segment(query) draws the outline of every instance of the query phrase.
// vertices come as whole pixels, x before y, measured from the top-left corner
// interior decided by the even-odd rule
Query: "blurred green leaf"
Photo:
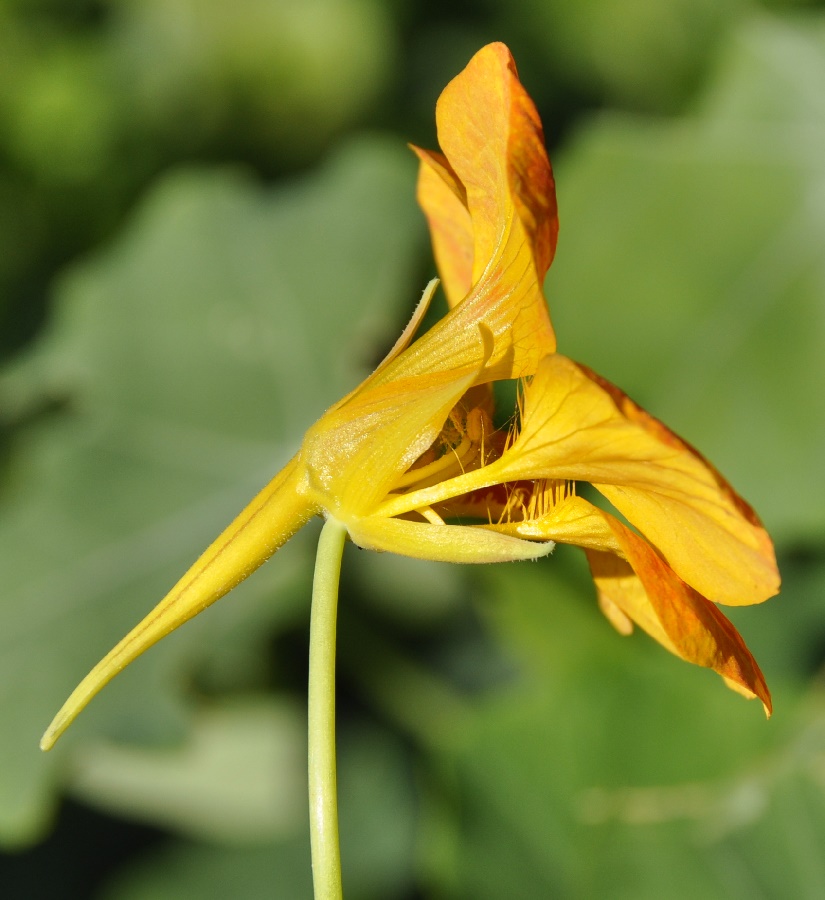
[[[0,757],[0,837],[9,844],[33,839],[46,824],[60,755],[87,733],[161,742],[182,736],[186,719],[185,686],[208,653],[207,647],[234,638],[259,658],[270,632],[304,614],[311,565],[299,538],[225,602],[173,636],[119,678],[84,715],[56,753],[43,757],[36,748],[38,736],[74,684],[103,653],[154,604],[215,534],[292,453],[305,427],[378,359],[419,287],[410,278],[422,228],[413,202],[413,162],[402,148],[374,141],[351,145],[311,179],[264,191],[233,172],[192,172],[170,175],[149,197],[116,244],[66,279],[56,297],[53,326],[36,351],[0,381],[2,406],[21,415],[51,397],[65,401],[63,414],[43,417],[15,444],[0,521],[0,549],[5,589],[0,600]]]
[[[103,900],[219,900],[230,897],[240,900],[258,900],[262,897],[272,896],[282,900],[304,900],[312,895],[311,869],[308,848],[296,842],[255,847],[223,848],[207,845],[177,842],[125,872],[102,895]]]
[[[4,143],[11,157],[19,167],[39,180],[59,186],[92,183],[110,169],[119,149],[118,144],[127,123],[122,95],[118,97],[120,84],[109,68],[104,45],[96,41],[66,41],[32,48],[18,59],[13,82],[5,87],[6,99]]]
[[[409,755],[398,737],[356,719],[349,728],[338,730],[339,806],[343,882],[348,896],[362,900],[380,900],[408,895],[412,881],[417,832],[417,802]]]
[[[545,50],[547,64],[561,82],[576,90],[616,105],[655,111],[677,110],[689,99],[705,73],[715,51],[730,27],[742,13],[754,5],[748,0],[564,0],[518,0],[519,30]],[[505,17],[513,18],[513,4],[501,4]]]
[[[104,0],[105,17],[90,15],[85,27],[60,27],[41,11],[0,9],[0,146],[22,170],[55,187],[84,183],[91,189],[105,179],[104,192],[146,175],[164,160],[208,148],[226,148],[261,158],[274,154],[294,165],[317,154],[335,134],[365,113],[386,90],[393,72],[394,23],[378,0],[307,0],[298,7],[287,0],[240,0],[230,8],[218,0],[203,0],[195,6],[152,0]]]
[[[140,127],[149,135],[159,135],[166,147],[196,148],[218,142],[263,156],[276,153],[294,163],[316,154],[335,133],[364,113],[382,95],[393,71],[394,26],[383,4],[374,0],[306,0],[298,6],[288,0],[244,0],[229,6],[219,0],[207,0],[194,6],[157,0],[130,0],[112,4],[111,48],[121,72]]]
[[[771,683],[779,680],[789,683],[806,684],[812,676],[816,677],[825,663],[825,557],[809,558],[787,555],[779,558],[783,581],[780,596],[763,605],[726,610],[735,624],[748,638],[748,644]]]
[[[453,734],[445,736],[431,763],[430,789],[450,801],[430,801],[424,828],[439,837],[426,855],[431,878],[451,897],[533,896],[622,898],[788,896],[777,888],[776,873],[786,870],[793,896],[818,897],[825,882],[819,875],[818,842],[825,806],[822,773],[825,745],[821,703],[800,702],[787,690],[775,719],[767,724],[759,708],[727,690],[717,676],[679,662],[643,634],[623,640],[597,613],[593,596],[585,596],[576,580],[554,577],[557,561],[488,571],[484,609],[517,674],[509,684],[474,700]],[[806,786],[812,823],[798,822],[799,844],[785,838],[801,784]]]
[[[317,163],[336,137],[373,114],[393,87],[398,41],[393,13],[381,0],[238,0],[229,7],[220,0],[200,0],[196,4],[155,0],[0,0],[0,357],[16,351],[34,335],[46,317],[46,292],[57,270],[112,235],[150,179],[181,160],[242,160],[270,176]]]
[[[818,539],[825,531],[822,464],[825,453],[825,322],[821,314],[825,285],[825,107],[819,85],[825,83],[825,24],[821,17],[802,26],[758,19],[740,31],[727,50],[698,115],[672,123],[606,116],[582,132],[557,165],[562,228],[558,255],[547,284],[562,351],[587,363],[631,394],[708,455],[756,507],[777,540]]]
[[[347,896],[361,900],[379,900],[407,895],[412,877],[415,806],[407,757],[396,740],[375,728],[365,725],[344,731],[339,741],[339,783],[343,876]],[[122,873],[102,895],[108,900],[201,900],[231,897],[238,900],[255,900],[270,895],[285,900],[302,900],[312,895],[308,832],[303,837],[256,847],[225,847],[176,842]]]
[[[293,835],[306,817],[306,714],[293,702],[260,697],[200,709],[193,715],[191,731],[185,744],[156,748],[89,742],[70,770],[70,790],[75,797],[110,812],[147,821],[193,837],[235,844],[258,843]]]

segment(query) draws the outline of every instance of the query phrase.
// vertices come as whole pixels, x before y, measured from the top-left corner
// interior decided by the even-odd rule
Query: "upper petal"
[[[555,349],[555,339],[541,285],[555,250],[558,225],[554,183],[536,108],[520,83],[510,53],[503,44],[491,44],[479,51],[442,93],[437,106],[438,137],[445,157],[420,150],[422,172],[418,195],[430,222],[436,256],[452,303],[457,303],[462,290],[469,289],[463,301],[418,344],[418,365],[430,367],[434,358],[449,360],[470,325],[483,321],[495,337],[494,351],[482,377],[487,381],[533,374],[540,358]]]
[[[447,85],[437,103],[436,114],[439,144],[464,189],[473,226],[474,252],[473,281],[477,283],[500,246],[505,213],[514,213],[528,242],[539,279],[543,279],[554,255],[558,228],[557,210],[553,177],[545,147],[542,126],[534,104],[519,81],[514,60],[504,43],[491,43],[477,52],[462,72]]]
[[[757,603],[778,592],[779,580],[772,543],[751,509],[697,452],[633,403],[616,388],[565,357],[553,355],[543,360],[535,377],[525,390],[522,429],[517,439],[489,474],[502,481],[538,477],[590,481],[660,550],[667,562],[686,582],[714,601],[732,604]]]

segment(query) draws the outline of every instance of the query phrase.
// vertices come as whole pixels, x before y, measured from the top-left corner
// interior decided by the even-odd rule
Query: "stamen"
[[[436,459],[410,469],[398,477],[393,487],[393,492],[415,485],[420,488],[466,473],[467,469],[483,467],[486,463],[485,435],[494,430],[488,414],[481,408],[475,407],[465,414],[464,409],[459,405],[452,410],[439,439],[420,459],[430,457],[443,448],[441,455]]]
[[[479,465],[483,468],[486,464],[486,458],[485,439],[487,431],[487,424],[489,417],[484,410],[477,407],[468,412],[466,423],[466,432],[472,442],[479,445]]]
[[[466,418],[466,433],[470,440],[476,443],[483,442],[484,436],[484,413],[480,408],[476,407],[469,412]]]
[[[524,408],[524,384],[523,380],[518,380],[516,388],[516,410],[509,422],[504,448],[505,452],[510,449],[518,437],[521,430],[521,425],[523,420]]]
[[[429,522],[436,525],[444,525],[445,523],[443,519],[430,507],[422,507],[416,510],[418,512]]]
[[[507,493],[507,500],[502,510],[497,524],[509,523],[515,521],[520,521],[524,519],[527,507],[525,500],[530,501],[530,496],[526,488],[520,486],[506,485]]]
[[[556,506],[568,498],[575,495],[575,482],[555,479],[540,479],[527,483],[505,485],[507,499],[500,513],[497,524],[506,524],[522,521],[534,521],[550,514]]]
[[[440,458],[424,466],[414,468],[399,476],[394,485],[394,489],[405,487],[423,480],[441,472],[455,465],[455,460],[453,456],[458,459],[461,466],[461,459],[471,448],[471,440],[465,436],[457,448],[450,448],[453,455],[449,452],[444,453]]]

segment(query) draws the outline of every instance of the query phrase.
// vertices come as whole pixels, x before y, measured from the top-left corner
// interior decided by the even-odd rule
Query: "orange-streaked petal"
[[[444,156],[435,152],[412,147],[421,161],[418,178],[417,197],[428,221],[436,264],[450,308],[457,306],[470,291],[473,283],[473,229],[469,211],[466,204],[466,192]]]
[[[554,181],[545,146],[543,131],[535,106],[520,82],[512,55],[503,43],[491,43],[477,52],[462,72],[447,85],[437,103],[436,114],[439,145],[464,189],[473,225],[474,251],[473,281],[478,282],[499,250],[506,213],[514,214],[528,243],[538,278],[542,281],[554,256],[558,230],[558,221]]]
[[[771,698],[763,675],[739,633],[716,606],[680,579],[647,542],[605,513],[605,518],[619,541],[626,562],[611,554],[589,550],[587,554],[603,607],[613,605],[675,654],[692,663],[712,669],[722,676],[727,684],[746,696],[760,698],[768,716],[771,711]]]
[[[555,339],[542,289],[543,279],[554,253],[558,226],[554,184],[538,114],[519,81],[511,55],[503,44],[491,44],[479,51],[442,93],[437,106],[438,135],[447,163],[436,155],[422,153],[422,169],[432,170],[423,176],[419,194],[428,217],[435,220],[434,239],[441,262],[446,254],[456,254],[446,264],[444,273],[455,296],[466,281],[467,235],[458,207],[464,190],[471,220],[473,247],[472,288],[464,300],[413,347],[407,362],[411,372],[429,371],[440,363],[456,368],[466,342],[466,330],[482,321],[496,338],[493,353],[481,381],[529,376],[542,356],[555,350]]]
[[[655,545],[679,576],[713,601],[736,605],[760,602],[778,591],[779,581],[772,544],[751,510],[696,452],[618,392],[590,374],[588,370],[557,354],[543,359],[536,375],[525,390],[522,429],[516,441],[487,475],[501,481],[547,478],[588,481],[593,484]]]
[[[118,673],[147,649],[230,591],[263,563],[317,512],[302,490],[303,473],[296,457],[268,484],[206,550],[163,600],[82,680],[55,717],[43,737],[41,747],[47,751],[94,696]]]
[[[674,655],[682,656],[662,624],[640,578],[623,556],[605,552],[587,550],[586,553],[596,587],[599,605],[603,613],[620,634],[627,636],[632,632],[634,622]]]
[[[356,544],[366,549],[391,552],[424,560],[478,564],[537,559],[553,551],[553,541],[539,542],[524,540],[478,527],[417,522],[401,519],[388,519],[377,517],[366,517],[345,521],[350,536]]]
[[[488,527],[498,532],[578,545],[586,549],[603,612],[620,633],[628,635],[634,622],[673,653],[694,664],[715,669],[731,687],[748,697],[760,697],[769,715],[770,696],[761,671],[735,628],[712,603],[680,579],[647,542],[611,516],[579,497],[570,496],[536,519]]]

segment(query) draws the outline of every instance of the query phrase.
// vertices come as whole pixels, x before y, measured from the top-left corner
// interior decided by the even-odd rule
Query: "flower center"
[[[392,492],[405,491],[410,488],[422,489],[484,466],[490,460],[495,442],[492,437],[496,434],[489,414],[479,406],[466,411],[459,403],[451,412],[447,422],[439,436],[430,448],[402,475],[396,480]]]
[[[556,506],[575,493],[575,482],[556,479],[492,482],[478,488],[479,478],[486,481],[479,470],[496,463],[516,439],[521,411],[521,396],[518,401],[518,415],[506,431],[495,429],[482,394],[472,398],[485,405],[469,405],[467,396],[454,407],[437,439],[394,484],[382,512],[389,515],[415,515],[435,524],[444,524],[444,518],[475,519],[493,525],[506,525],[537,520],[551,513]]]

